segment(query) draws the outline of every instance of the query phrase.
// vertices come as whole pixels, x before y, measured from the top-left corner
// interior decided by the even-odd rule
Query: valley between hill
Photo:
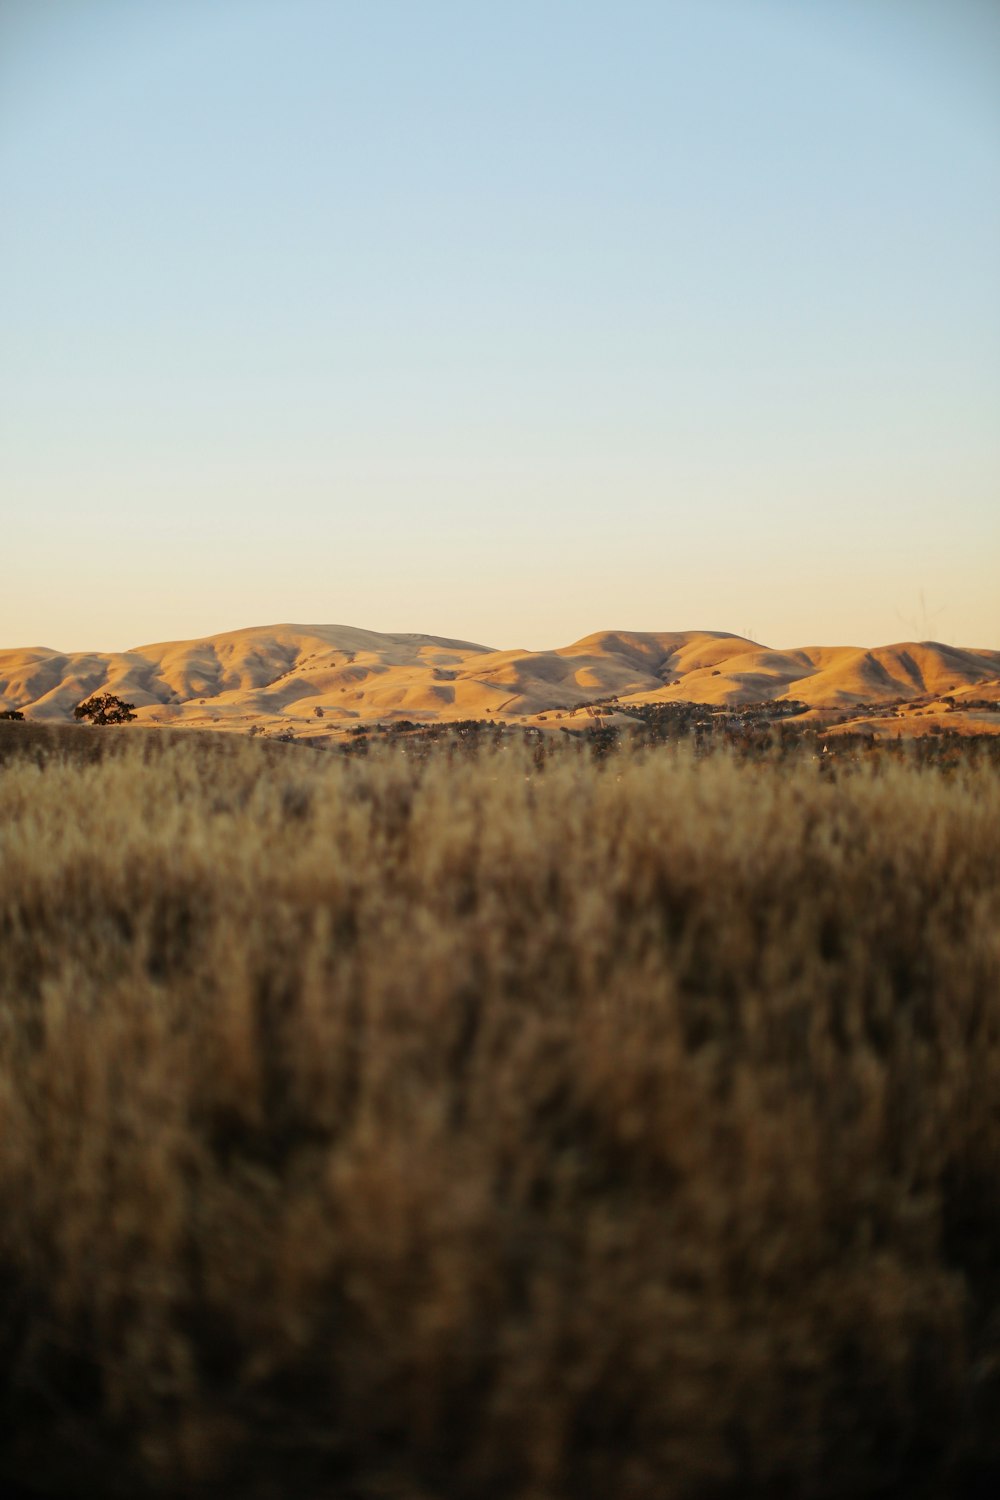
[[[553,716],[573,717],[596,704],[627,713],[631,705],[689,702],[717,707],[767,703],[805,704],[807,716],[820,724],[908,733],[926,731],[938,723],[966,733],[1000,732],[1000,650],[959,648],[934,642],[908,642],[876,647],[805,647],[779,650],[726,632],[698,631],[647,633],[605,630],[553,651],[506,650],[432,635],[380,633],[347,626],[282,624],[234,631],[194,640],[150,644],[119,653],[63,652],[42,647],[0,651],[0,710],[20,710],[28,719],[69,720],[75,705],[93,694],[111,692],[133,703],[140,722],[334,740],[353,727],[406,720],[441,723],[472,719],[551,724]]]

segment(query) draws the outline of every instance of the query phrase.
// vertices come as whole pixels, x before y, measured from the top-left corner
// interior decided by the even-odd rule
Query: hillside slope
[[[505,718],[566,710],[610,696],[633,702],[692,701],[722,705],[798,699],[819,710],[851,711],[888,703],[936,700],[947,693],[960,708],[963,699],[1000,699],[1000,650],[962,649],[933,642],[895,644],[875,648],[813,647],[779,650],[724,632],[698,631],[651,633],[604,631],[552,651],[498,650],[479,644],[420,634],[387,634],[345,626],[286,624],[235,631],[195,640],[149,644],[121,653],[64,653],[44,648],[0,651],[0,708],[18,708],[30,718],[68,720],[75,704],[94,693],[112,692],[133,702],[144,721],[247,729],[250,725],[332,729],[375,720]]]

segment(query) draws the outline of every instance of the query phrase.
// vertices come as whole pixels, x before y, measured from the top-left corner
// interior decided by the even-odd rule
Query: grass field
[[[779,763],[669,750],[594,758],[572,745],[546,758],[512,746],[475,755],[376,753],[360,759],[221,736],[3,724],[0,739],[0,1475],[56,1495],[332,1500],[851,1500],[992,1495],[1000,1490],[1000,775],[984,763],[920,769],[905,756],[825,767],[804,753]]]

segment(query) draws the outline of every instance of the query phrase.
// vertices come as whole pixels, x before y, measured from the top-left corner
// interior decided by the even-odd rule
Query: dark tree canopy
[[[136,717],[134,711],[135,705],[124,701],[112,694],[104,694],[95,696],[77,705],[73,710],[74,718],[78,720],[89,719],[93,724],[101,725],[128,722]]]
[[[16,709],[5,709],[0,712],[0,720],[5,721],[11,721],[24,722],[24,714]]]

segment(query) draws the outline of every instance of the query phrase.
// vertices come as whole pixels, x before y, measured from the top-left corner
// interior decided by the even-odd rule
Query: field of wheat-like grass
[[[986,767],[923,771],[905,764],[824,775],[807,755],[780,765],[661,751],[595,760],[579,752],[343,756],[228,739],[85,730],[14,755],[14,725],[0,769],[0,1476],[58,1495],[326,1500],[821,1500],[993,1494],[1000,1483],[1000,776]]]

